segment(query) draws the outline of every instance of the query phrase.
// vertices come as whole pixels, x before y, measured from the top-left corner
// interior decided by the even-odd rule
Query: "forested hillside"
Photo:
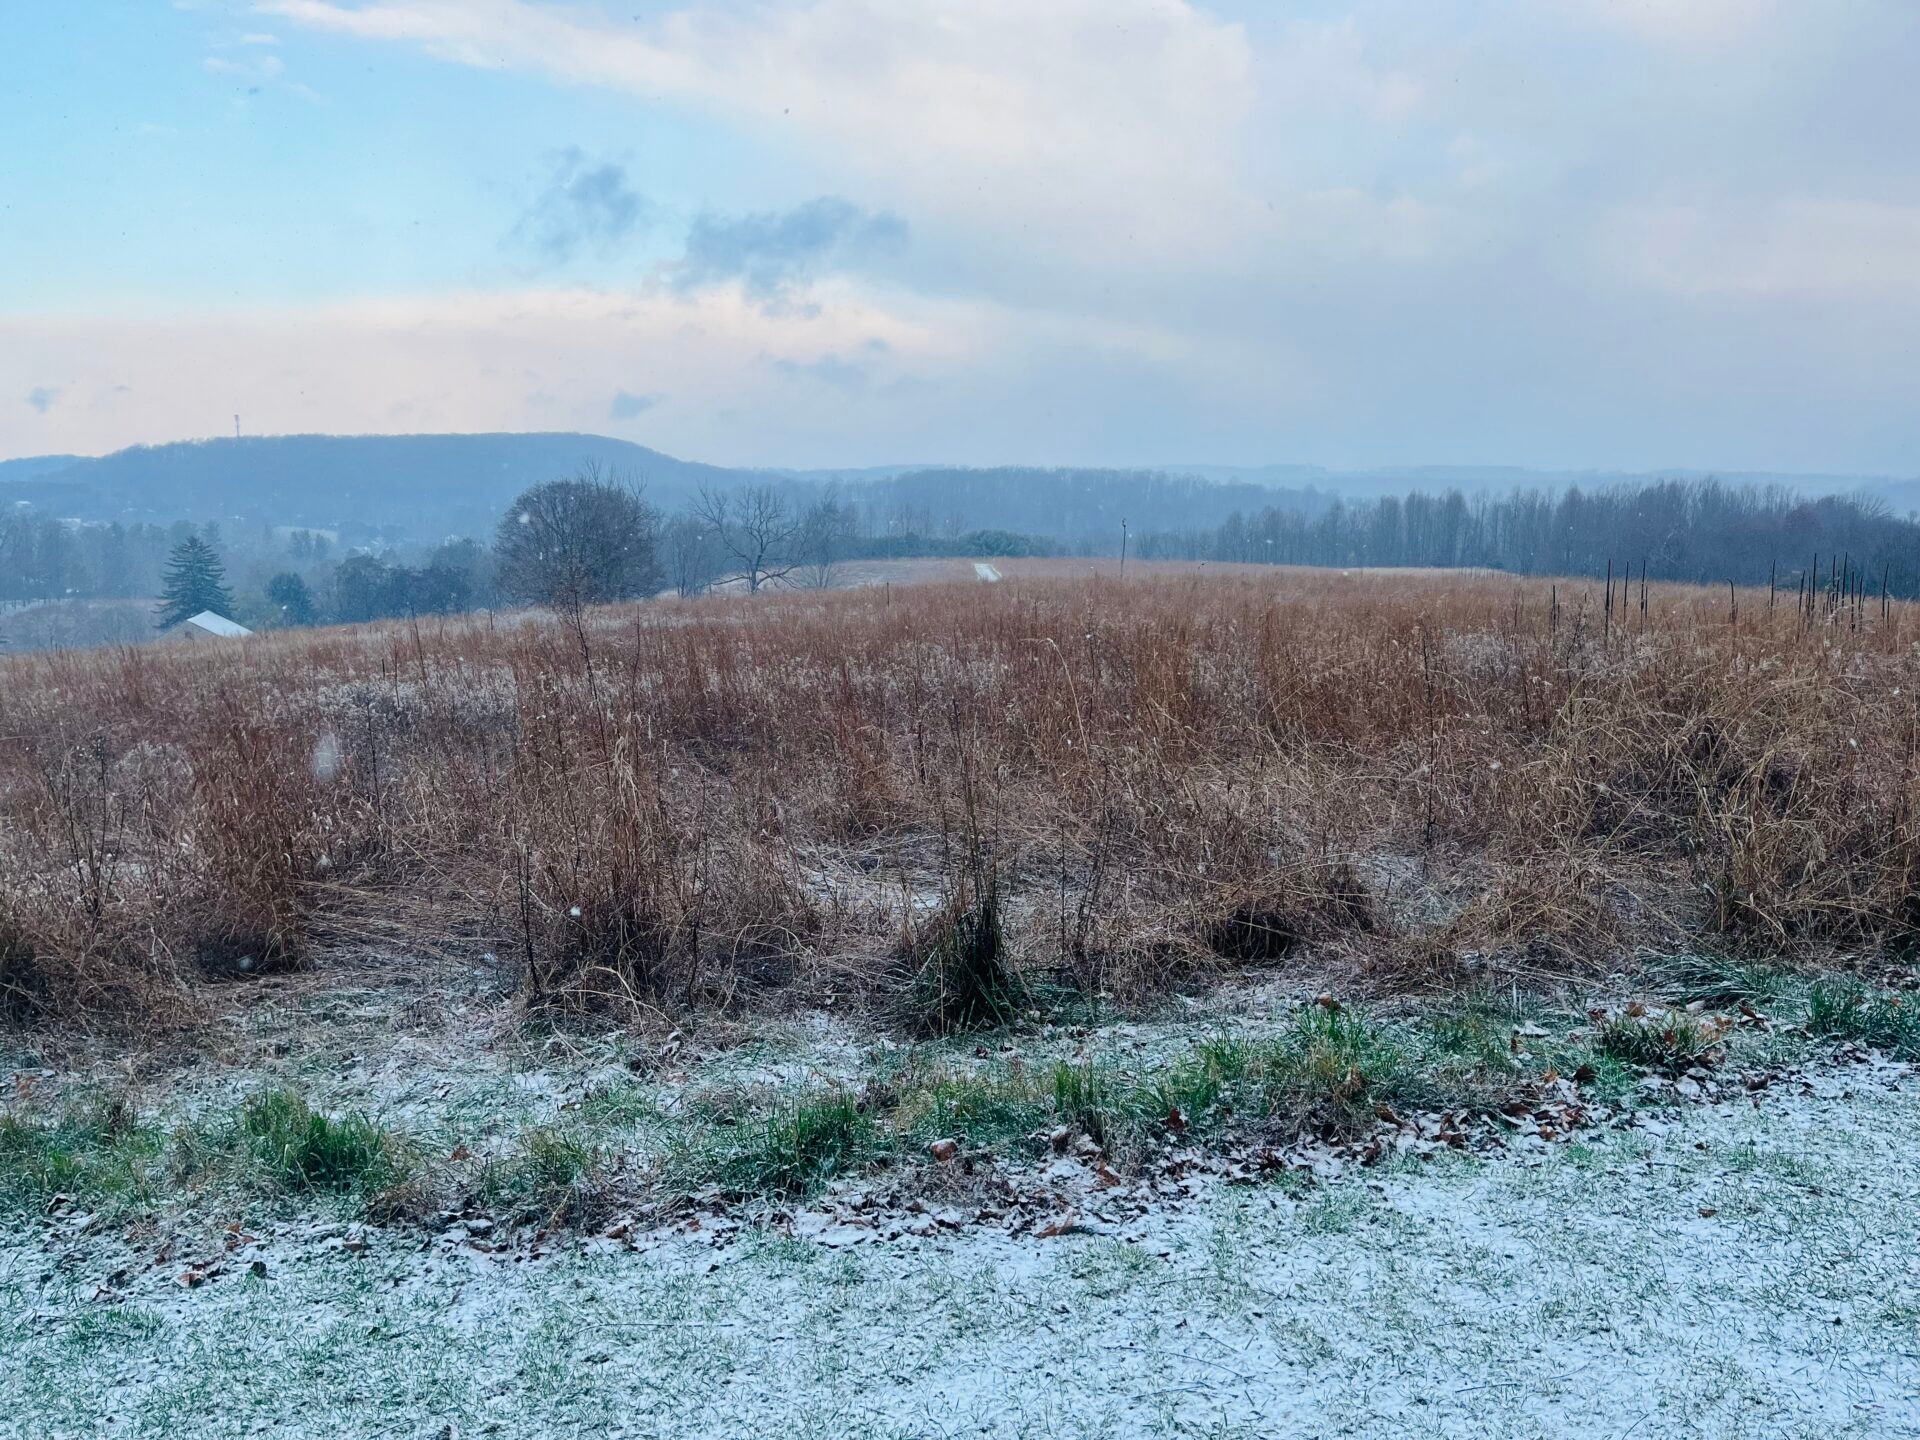
[[[704,486],[736,483],[752,474],[681,460],[620,440],[581,434],[475,434],[463,435],[253,437],[143,446],[32,473],[17,491],[0,471],[0,502],[12,497],[83,520],[171,523],[176,520],[265,523],[419,540],[485,532],[496,522],[501,508],[526,486],[595,465],[643,484],[669,502]]]
[[[1415,493],[1359,502],[1334,501],[1315,515],[1285,503],[1231,516],[1221,525],[1145,536],[1139,553],[1157,557],[1332,566],[1487,567],[1523,574],[1580,575],[1622,574],[1629,564],[1656,579],[1767,584],[1771,575],[1791,585],[1818,561],[1827,574],[1837,558],[1876,589],[1884,582],[1894,595],[1920,595],[1920,523],[1894,515],[1886,503],[1868,495],[1808,498],[1783,488],[1727,485],[1714,481],[1666,481],[1559,493],[1527,488],[1503,496]]]

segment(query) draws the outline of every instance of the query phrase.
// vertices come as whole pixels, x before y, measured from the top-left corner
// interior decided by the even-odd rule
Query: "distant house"
[[[214,638],[238,638],[252,635],[254,631],[212,611],[203,611],[180,623],[170,634],[175,637],[191,640]]]

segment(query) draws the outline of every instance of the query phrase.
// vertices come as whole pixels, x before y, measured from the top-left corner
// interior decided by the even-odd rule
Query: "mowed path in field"
[[[1361,577],[1373,580],[1455,578],[1466,581],[1498,573],[1475,569],[1444,570],[1418,567],[1377,567],[1317,568],[1199,560],[1164,560],[1072,555],[1016,558],[927,558],[845,561],[833,567],[829,588],[980,581],[1059,579],[1064,578],[1146,579],[1203,578],[1210,576],[1237,576],[1252,580],[1271,580],[1277,576],[1304,577],[1316,583]],[[1575,581],[1568,583],[1598,586],[1599,581]]]
[[[395,1436],[1174,1436],[1920,1437],[1920,1079],[1866,1066],[1826,1072],[1750,1104],[1738,1101],[1519,1157],[1450,1157],[1350,1173],[1292,1198],[1278,1187],[1213,1188],[1124,1238],[1090,1235],[1018,1241],[978,1232],[839,1248],[764,1236],[717,1247],[675,1237],[630,1252],[606,1241],[576,1242],[539,1261],[426,1252],[407,1230],[371,1231],[368,1251],[268,1238],[268,1279],[226,1277],[186,1292],[159,1271],[115,1306],[92,1301],[94,1258],[17,1235],[0,1252],[0,1435],[27,1437]]]

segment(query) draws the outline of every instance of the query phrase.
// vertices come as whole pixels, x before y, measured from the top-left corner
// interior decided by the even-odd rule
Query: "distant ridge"
[[[452,435],[239,437],[135,447],[97,458],[45,457],[7,462],[0,472],[0,500],[27,499],[85,519],[166,522],[178,519],[391,529],[417,537],[487,533],[512,498],[531,484],[573,474],[590,462],[642,482],[657,504],[676,505],[701,486],[728,486],[768,477],[769,472],[744,471],[683,461],[630,442],[594,435],[559,433]]]
[[[51,473],[81,461],[86,457],[69,455],[47,455],[0,461],[0,482],[27,480]]]
[[[1128,468],[908,465],[825,468],[738,469],[686,461],[628,441],[582,433],[485,433],[444,435],[303,435],[226,438],[135,447],[101,457],[48,456],[0,461],[0,511],[24,502],[40,513],[83,520],[164,523],[182,520],[327,529],[356,544],[375,538],[432,542],[454,535],[486,536],[515,495],[534,483],[575,474],[590,463],[642,483],[655,505],[679,509],[699,490],[768,481],[815,493],[823,486],[908,523],[938,530],[999,529],[1104,544],[1125,520],[1136,532],[1215,527],[1236,510],[1250,514],[1273,504],[1317,516],[1338,501],[1415,491],[1497,495],[1528,487],[1554,493],[1574,485],[1593,490],[1663,478],[1704,478],[1709,472],[1679,469],[1643,474],[1460,465],[1339,470],[1304,464],[1245,466],[1186,464]],[[1863,491],[1902,515],[1920,509],[1920,479],[1722,471],[1717,477],[1733,485],[1781,486],[1808,496]]]

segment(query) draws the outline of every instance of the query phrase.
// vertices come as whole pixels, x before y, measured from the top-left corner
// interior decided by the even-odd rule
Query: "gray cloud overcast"
[[[898,254],[906,245],[909,232],[904,221],[889,212],[870,213],[837,196],[822,196],[783,212],[762,212],[732,218],[709,212],[696,217],[688,236],[685,255],[672,269],[672,284],[682,291],[731,280],[741,280],[751,294],[763,300],[780,299],[797,286],[829,269],[850,268]]]
[[[564,265],[585,249],[609,254],[653,221],[654,205],[632,184],[624,165],[610,160],[592,162],[579,147],[569,147],[552,155],[544,185],[535,200],[524,210],[513,232],[514,238],[533,249],[547,264]]]

